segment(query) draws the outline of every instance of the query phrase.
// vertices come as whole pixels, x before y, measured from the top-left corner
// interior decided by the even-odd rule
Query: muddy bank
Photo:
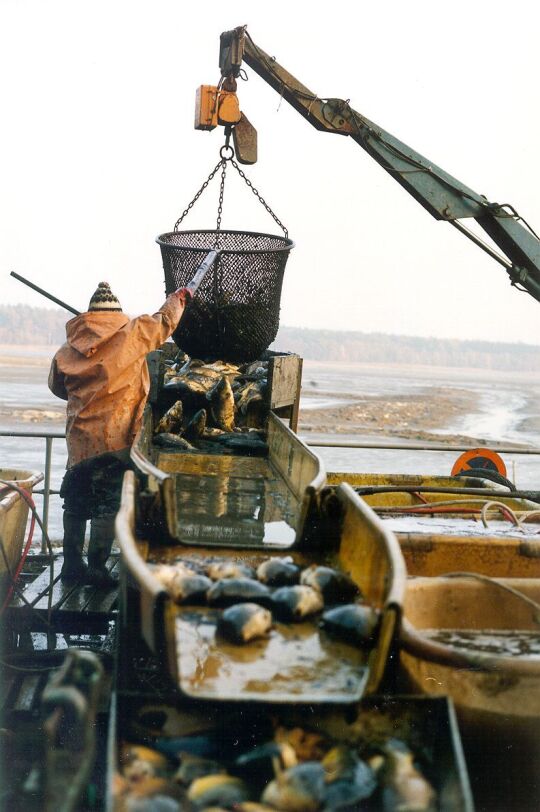
[[[382,436],[424,441],[428,440],[449,444],[479,442],[486,442],[483,438],[457,434],[448,434],[445,430],[460,418],[474,411],[477,404],[475,393],[449,387],[433,388],[425,393],[396,396],[370,396],[362,398],[355,398],[354,402],[327,408],[301,408],[299,419],[299,432],[304,433],[310,432],[340,434],[356,434]],[[304,403],[309,402],[310,395],[306,392]],[[330,393],[317,393],[318,397],[325,394],[330,398]]]

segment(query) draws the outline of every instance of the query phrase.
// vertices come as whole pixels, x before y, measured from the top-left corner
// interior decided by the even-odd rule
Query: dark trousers
[[[91,568],[102,569],[109,555],[114,539],[114,520],[120,505],[122,481],[124,473],[130,466],[128,450],[119,452],[105,454],[85,460],[66,471],[59,494],[64,499],[64,537],[63,541],[64,557],[64,566],[69,570],[76,570],[82,566],[82,557],[87,521],[91,522],[90,540],[88,552],[88,563]]]
[[[120,506],[121,490],[124,472],[131,467],[127,450],[113,453],[106,453],[83,461],[67,470],[61,485],[60,494],[64,501],[63,508],[66,512],[82,520],[94,519],[116,515]]]

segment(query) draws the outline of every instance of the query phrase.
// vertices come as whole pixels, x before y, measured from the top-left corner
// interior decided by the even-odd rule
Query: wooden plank
[[[229,476],[251,478],[256,475],[265,476],[267,472],[268,464],[265,458],[251,457],[247,458],[239,456],[227,455],[183,454],[159,453],[156,463],[163,472],[174,474],[194,475],[194,477]]]
[[[23,594],[28,602],[33,603],[41,592],[49,585],[50,577],[50,569],[48,563],[44,570],[38,575],[36,579],[26,586]],[[61,557],[55,559],[53,563],[54,576],[54,580],[58,581],[63,561]],[[25,607],[24,602],[15,594],[10,605],[12,607]]]
[[[269,409],[275,409],[287,406],[293,405],[298,397],[299,389],[299,378],[301,378],[302,360],[298,355],[291,355],[289,356],[278,356],[271,358],[269,362],[268,379],[269,405]]]
[[[93,612],[109,614],[112,606],[116,602],[117,596],[117,589],[109,590],[99,589],[94,586],[88,585],[84,585],[74,589],[59,608],[61,614],[74,613],[84,613]],[[107,564],[107,568],[111,573],[117,566],[119,560],[117,556],[109,558]],[[84,618],[80,621],[84,624]]]
[[[35,702],[37,702],[42,675],[30,674],[23,677],[16,699],[13,706],[13,710],[20,711],[30,711],[32,708]]]
[[[62,564],[62,559],[55,560],[55,579],[52,591],[52,597],[51,604],[52,608],[56,610],[69,596],[77,587],[73,585],[67,585],[62,582],[59,577]],[[34,608],[40,610],[47,611],[49,604],[49,595],[45,594],[38,602],[34,604]],[[47,567],[41,577],[44,577],[45,585],[49,584],[49,568]]]
[[[118,596],[118,588],[106,590],[94,588],[94,591],[84,610],[88,613],[110,614],[116,607]],[[115,560],[109,570],[110,572],[114,572],[117,563]]]
[[[0,681],[0,709],[7,709],[10,696],[17,678],[17,674],[11,669],[3,667],[2,679]]]

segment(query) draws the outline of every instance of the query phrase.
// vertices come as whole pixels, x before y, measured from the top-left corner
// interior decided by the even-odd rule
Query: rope
[[[534,622],[540,625],[540,604],[530,598],[515,588],[495,580],[487,576],[476,573],[468,572],[461,572],[457,572],[445,573],[440,576],[444,578],[455,578],[462,577],[475,579],[493,586],[497,587],[506,591],[530,605],[535,611],[533,615]]]

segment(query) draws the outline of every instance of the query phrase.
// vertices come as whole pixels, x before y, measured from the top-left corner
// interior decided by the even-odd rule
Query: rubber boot
[[[61,572],[61,579],[63,583],[70,584],[78,583],[86,577],[88,569],[82,558],[86,527],[86,520],[78,517],[77,515],[64,511],[63,516],[63,526],[64,530],[63,547],[64,560]]]
[[[88,556],[88,571],[84,583],[103,588],[111,589],[118,586],[118,579],[109,573],[105,566],[114,540],[114,527],[115,515],[92,518]]]

